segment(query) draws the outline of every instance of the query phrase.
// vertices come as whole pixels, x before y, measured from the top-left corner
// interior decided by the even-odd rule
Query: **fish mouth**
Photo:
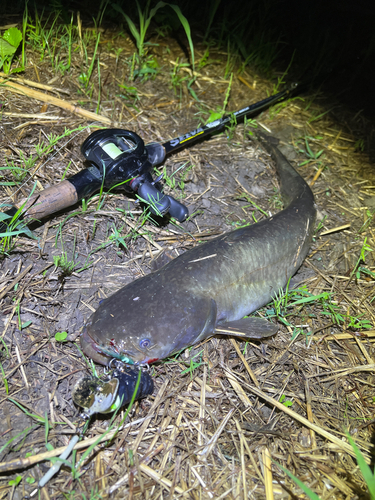
[[[108,355],[104,353],[96,341],[89,335],[87,331],[87,327],[85,326],[82,331],[80,337],[80,342],[83,353],[87,356],[92,359],[96,362],[102,364],[106,366],[108,365],[111,359]]]
[[[150,357],[146,356],[142,361],[139,361],[135,362],[135,366],[144,365],[149,365],[158,361],[159,361],[159,358]]]
[[[106,347],[102,346],[89,335],[86,325],[82,331],[80,338],[81,347],[85,355],[93,359],[96,362],[108,366],[112,359],[117,359],[126,364],[138,366],[140,365],[149,364],[158,361],[158,358],[146,355],[140,352],[136,354],[118,350],[114,347]]]

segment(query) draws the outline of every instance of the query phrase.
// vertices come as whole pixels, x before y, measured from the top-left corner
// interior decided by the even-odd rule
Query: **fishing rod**
[[[196,141],[204,138],[222,130],[233,121],[237,124],[239,120],[247,116],[259,113],[265,109],[266,109],[278,101],[290,96],[291,93],[297,89],[298,84],[291,84],[288,88],[263,100],[248,106],[214,121],[209,123],[206,125],[181,136],[166,142],[163,145],[166,155],[183,147],[185,147]]]
[[[65,209],[103,189],[110,190],[119,187],[128,194],[137,194],[138,198],[150,206],[150,210],[154,215],[164,216],[168,214],[180,222],[184,221],[188,215],[188,208],[171,196],[163,193],[160,185],[161,175],[154,181],[150,172],[152,168],[162,163],[167,155],[223,130],[229,124],[235,120],[235,124],[245,116],[254,115],[283,99],[287,98],[300,86],[293,84],[282,91],[180,136],[163,143],[152,143],[145,145],[143,139],[134,132],[117,128],[98,130],[92,133],[82,144],[81,152],[89,166],[67,179],[40,192],[23,199],[8,210],[0,214],[0,237],[16,233],[17,225],[20,220],[27,222],[42,219],[54,213]]]

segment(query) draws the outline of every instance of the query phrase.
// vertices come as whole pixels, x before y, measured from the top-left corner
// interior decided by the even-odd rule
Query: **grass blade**
[[[369,491],[371,500],[375,500],[375,477],[371,470],[369,466],[366,462],[361,452],[352,438],[349,433],[346,433],[349,442],[353,448],[355,453],[358,465],[360,469]]]
[[[280,464],[274,461],[273,461],[276,465],[282,469],[295,483],[299,486],[308,497],[311,500],[320,500],[319,496],[314,493],[309,487],[296,477],[288,470],[285,468]]]

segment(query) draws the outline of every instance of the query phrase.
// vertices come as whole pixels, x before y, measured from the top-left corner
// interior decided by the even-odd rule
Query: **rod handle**
[[[65,180],[40,192],[22,200],[16,204],[17,209],[23,206],[23,218],[32,219],[41,219],[51,214],[69,207],[73,205],[79,201],[76,189],[68,180]]]

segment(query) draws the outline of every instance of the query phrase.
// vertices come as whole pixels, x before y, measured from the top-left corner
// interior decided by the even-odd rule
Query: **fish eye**
[[[151,340],[146,338],[144,339],[142,339],[139,343],[139,345],[142,349],[147,348],[151,345]]]

